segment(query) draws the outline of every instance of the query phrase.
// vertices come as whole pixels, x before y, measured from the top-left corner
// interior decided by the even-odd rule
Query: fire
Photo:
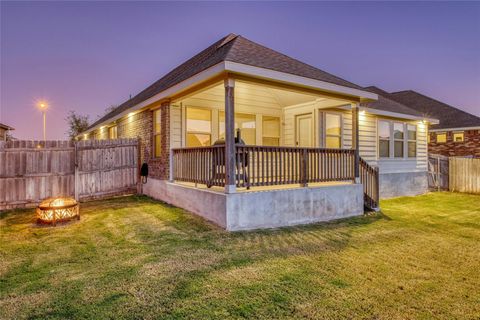
[[[64,197],[60,198],[49,198],[42,201],[39,205],[36,210],[37,220],[39,222],[56,224],[56,222],[70,220],[74,218],[80,219],[79,210],[79,206],[76,200],[72,198]]]

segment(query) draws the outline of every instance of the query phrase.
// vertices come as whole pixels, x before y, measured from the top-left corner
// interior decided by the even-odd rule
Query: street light
[[[40,111],[42,111],[43,115],[43,140],[46,141],[46,111],[48,107],[48,106],[47,102],[43,101],[39,101],[37,105]]]

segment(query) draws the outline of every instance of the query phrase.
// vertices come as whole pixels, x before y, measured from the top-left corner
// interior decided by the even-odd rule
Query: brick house
[[[229,230],[237,230],[282,226],[328,220],[362,214],[364,207],[377,208],[380,195],[392,196],[420,194],[427,191],[427,123],[436,121],[391,99],[380,96],[348,81],[284,55],[240,36],[229,34],[188,60],[93,124],[77,138],[90,139],[110,139],[136,137],[141,139],[141,161],[149,165],[149,180],[143,187],[143,193],[198,214]]]
[[[429,153],[447,156],[457,156],[480,157],[480,117],[471,114],[435,99],[411,90],[388,93],[380,89],[376,88],[375,92],[384,94],[390,98],[399,102],[421,113],[427,117],[435,118],[439,120],[439,124],[430,124],[429,128],[428,145]]]

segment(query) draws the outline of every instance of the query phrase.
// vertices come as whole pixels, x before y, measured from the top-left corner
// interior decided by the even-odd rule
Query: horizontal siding
[[[170,120],[171,122],[171,141],[170,139],[171,148],[176,148],[181,147],[182,143],[182,124],[181,111],[181,107],[177,105],[172,105],[171,108]]]

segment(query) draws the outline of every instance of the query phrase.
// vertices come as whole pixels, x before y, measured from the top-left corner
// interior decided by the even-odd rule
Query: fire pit
[[[52,224],[55,226],[57,222],[61,222],[71,220],[75,218],[78,220],[80,219],[79,209],[79,205],[75,199],[68,197],[58,197],[56,198],[49,198],[42,201],[39,205],[36,210],[37,222],[42,223]]]

